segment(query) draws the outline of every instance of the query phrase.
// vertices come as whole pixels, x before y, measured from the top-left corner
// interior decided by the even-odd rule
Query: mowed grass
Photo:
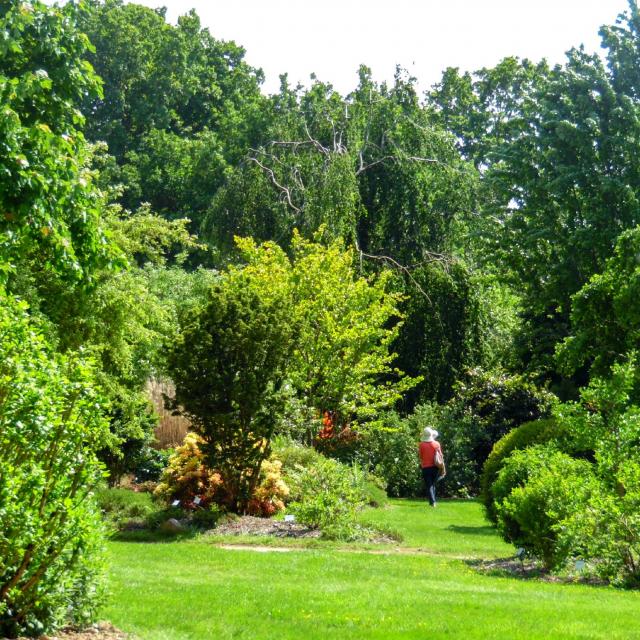
[[[454,556],[495,557],[513,552],[486,528],[478,504],[471,502],[442,502],[437,509],[428,511],[422,502],[396,500],[389,509],[367,513],[366,520],[375,520],[405,533],[404,553],[375,554],[334,549],[293,549],[288,552],[220,549],[206,539],[155,544],[111,543],[113,597],[103,616],[144,640],[188,640],[218,638],[284,639],[481,638],[592,638],[623,639],[640,638],[640,594],[579,585],[564,585],[482,575]],[[406,553],[413,547],[430,551],[429,555]]]
[[[380,525],[398,530],[403,536],[402,546],[418,548],[442,554],[464,557],[491,558],[512,556],[514,552],[513,546],[506,544],[496,533],[485,518],[481,504],[474,500],[448,500],[440,501],[436,508],[431,508],[425,500],[392,500],[389,508],[368,510],[362,515],[361,522]]]

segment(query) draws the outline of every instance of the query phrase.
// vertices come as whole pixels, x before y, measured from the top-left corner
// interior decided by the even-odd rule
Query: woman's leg
[[[422,473],[426,488],[427,492],[427,497],[431,506],[435,506],[436,502],[436,485],[438,473],[437,467],[426,467],[422,469]]]

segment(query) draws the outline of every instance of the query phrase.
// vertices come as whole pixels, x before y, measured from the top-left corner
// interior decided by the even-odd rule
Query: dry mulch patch
[[[606,583],[591,576],[575,575],[557,575],[549,572],[542,568],[541,564],[534,561],[522,561],[512,558],[505,558],[489,561],[472,560],[467,562],[478,571],[492,575],[501,575],[523,579],[535,579],[555,583],[576,583],[587,584],[597,586],[606,584]]]
[[[319,538],[322,533],[318,530],[309,528],[301,524],[294,522],[287,522],[251,516],[242,516],[240,517],[220,522],[216,527],[208,532],[210,535],[247,535],[301,538]]]
[[[60,631],[50,635],[43,635],[38,640],[133,640],[129,635],[120,631],[108,622],[101,622],[81,631],[68,629]],[[20,638],[17,640],[28,640]]]
[[[322,535],[322,531],[298,523],[251,516],[241,516],[228,520],[219,522],[215,528],[207,532],[208,535],[217,536],[221,535],[238,536],[270,536],[278,538],[319,539]],[[385,533],[381,532],[365,542],[380,544],[398,544],[398,539]]]

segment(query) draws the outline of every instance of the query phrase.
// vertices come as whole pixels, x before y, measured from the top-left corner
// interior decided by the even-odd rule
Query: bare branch
[[[312,144],[320,151],[325,155],[329,155],[330,151],[325,147],[317,140],[312,137],[309,131],[306,121],[304,124],[306,133],[308,138],[308,142]],[[333,128],[333,121],[332,126]]]
[[[363,163],[363,159],[362,152],[360,152],[360,166],[356,172],[356,175],[360,175],[360,174],[374,166],[384,162],[388,160],[395,161],[399,160],[394,156],[385,156],[365,165]]]
[[[293,204],[290,193],[289,189],[280,184],[277,179],[273,170],[261,163],[258,159],[254,157],[250,157],[249,159],[254,162],[264,171],[268,174],[272,182],[276,188],[280,190],[281,193],[285,198],[290,207],[298,213],[301,213],[301,209]]]
[[[359,250],[360,256],[366,258],[381,261],[387,263],[406,274],[417,289],[427,300],[431,305],[433,304],[429,296],[422,287],[412,275],[410,269],[388,256],[378,256],[365,253]]]

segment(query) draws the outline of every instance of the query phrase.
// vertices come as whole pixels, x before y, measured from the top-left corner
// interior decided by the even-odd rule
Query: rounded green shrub
[[[516,450],[522,450],[528,447],[554,441],[559,443],[560,449],[564,449],[569,436],[566,427],[551,418],[527,422],[512,430],[496,442],[484,465],[480,481],[481,491],[481,499],[485,507],[487,515],[492,522],[496,522],[494,503],[495,497],[493,487],[499,473],[503,466],[506,459]]]
[[[495,509],[498,527],[505,540],[523,548],[532,555],[540,558],[547,569],[559,566],[571,552],[570,546],[565,544],[566,538],[560,535],[562,523],[575,513],[583,510],[591,494],[596,491],[596,481],[592,466],[588,461],[575,459],[549,445],[537,445],[523,450],[516,450],[506,459],[494,485]]]
[[[93,493],[102,477],[103,468],[95,452],[106,445],[108,426],[101,412],[102,401],[92,384],[92,371],[81,360],[69,357],[54,356],[30,320],[26,308],[0,292],[0,636],[37,635],[68,622],[81,624],[90,621],[101,599],[102,548],[102,528]]]

